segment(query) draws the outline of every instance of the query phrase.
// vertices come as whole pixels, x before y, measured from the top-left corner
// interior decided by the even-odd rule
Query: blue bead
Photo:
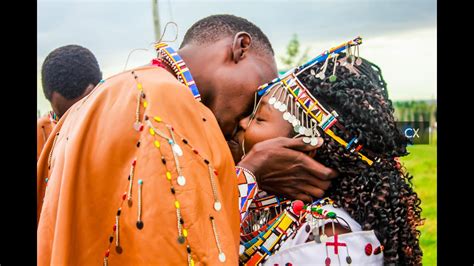
[[[140,185],[144,183],[143,182],[140,178],[138,181],[138,185],[139,183]]]
[[[49,179],[47,178],[45,178],[45,182],[47,183]]]
[[[168,140],[168,143],[172,145],[173,143],[173,141],[172,140]]]

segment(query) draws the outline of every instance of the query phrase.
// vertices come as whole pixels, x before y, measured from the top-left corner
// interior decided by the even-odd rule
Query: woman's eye
[[[258,116],[255,118],[257,122],[261,122],[266,120],[262,118],[263,117]]]

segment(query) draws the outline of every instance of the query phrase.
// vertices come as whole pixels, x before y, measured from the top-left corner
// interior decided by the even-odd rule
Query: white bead
[[[289,121],[290,117],[291,119],[291,114],[289,112],[285,112],[283,115],[283,119],[287,121]]]
[[[179,177],[178,175],[177,181],[178,185],[183,186],[186,184],[186,179],[185,177],[180,175]]]
[[[307,144],[309,144],[311,142],[311,138],[307,137],[303,137],[303,142]]]
[[[225,262],[226,258],[225,254],[222,252],[220,252],[218,257],[220,262]]]
[[[276,98],[275,97],[271,97],[268,102],[271,106],[272,105],[276,102]]]
[[[182,150],[178,144],[174,143],[173,145],[172,143],[172,149],[175,154],[179,156],[182,156],[183,155],[183,151]]]
[[[214,204],[214,208],[216,211],[220,211],[222,207],[220,202],[218,201],[217,200]]]
[[[274,105],[275,108],[278,109],[280,108],[278,107],[280,107],[282,103],[280,101],[276,101]]]

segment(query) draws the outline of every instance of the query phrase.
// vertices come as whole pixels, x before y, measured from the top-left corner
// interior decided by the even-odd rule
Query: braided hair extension
[[[374,230],[376,235],[384,246],[384,264],[421,265],[422,251],[419,244],[420,231],[416,227],[422,225],[420,201],[416,192],[412,190],[411,175],[397,164],[396,157],[408,155],[406,148],[408,140],[396,126],[392,103],[388,98],[385,82],[378,67],[364,59],[360,66],[353,65],[361,74],[355,74],[343,66],[338,66],[336,72],[337,80],[331,83],[327,78],[322,80],[312,75],[310,69],[300,74],[299,78],[315,97],[326,107],[332,107],[339,115],[338,119],[345,128],[346,133],[333,126],[335,134],[347,140],[355,136],[359,138],[359,143],[376,154],[381,160],[370,166],[326,134],[322,133],[324,144],[317,151],[315,158],[325,165],[339,171],[340,177],[335,180],[326,195],[330,197],[360,223],[364,230]],[[331,76],[334,66],[333,62],[328,62],[326,77]],[[320,71],[322,63],[311,67],[316,73]]]

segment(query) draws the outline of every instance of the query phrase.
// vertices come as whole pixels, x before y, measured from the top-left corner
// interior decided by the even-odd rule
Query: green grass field
[[[409,147],[410,155],[409,155],[401,159],[407,169],[414,177],[412,180],[414,187],[414,189],[418,194],[422,202],[421,204],[422,210],[422,217],[425,218],[425,224],[420,227],[421,235],[421,247],[423,251],[423,265],[436,265],[437,261],[437,149],[436,138],[435,136],[430,145],[414,145]]]

